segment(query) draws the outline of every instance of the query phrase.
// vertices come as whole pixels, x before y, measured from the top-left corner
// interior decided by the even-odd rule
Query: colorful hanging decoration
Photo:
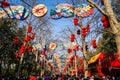
[[[66,3],[67,4],[58,4],[55,8],[55,10],[51,9],[50,14],[51,18],[56,19],[58,19],[64,17],[64,18],[73,17],[74,16],[73,9],[74,11],[74,6],[71,5]]]
[[[55,49],[57,45],[55,44],[57,43],[50,43],[49,48],[53,50]]]
[[[9,5],[5,3],[1,5],[5,6],[4,7],[0,7],[0,18],[6,18],[4,19],[9,18],[16,19],[23,20],[27,18],[29,14],[29,10],[24,8],[23,6],[12,6],[6,7]]]
[[[88,5],[84,4],[83,3],[80,7],[80,5],[76,5],[76,7],[74,11],[74,13],[76,16],[83,17],[87,17],[94,13],[94,8],[93,10],[94,6],[93,4]]]
[[[43,4],[39,4],[35,6],[34,6],[32,10],[33,15],[37,16],[35,17],[40,17],[44,16],[47,12],[47,7]]]
[[[67,18],[70,17],[74,17],[74,15],[80,17],[87,17],[94,13],[94,8],[93,10],[94,6],[93,4],[88,5],[84,4],[81,5],[83,6],[77,5],[73,6],[69,4],[65,3],[67,4],[59,4],[55,7],[55,11],[54,9],[51,9],[50,14],[51,18],[55,19],[59,19],[63,17]]]

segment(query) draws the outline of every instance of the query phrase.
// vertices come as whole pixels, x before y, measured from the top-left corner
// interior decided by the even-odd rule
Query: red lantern
[[[14,45],[17,45],[18,43],[19,38],[20,37],[16,36],[14,38]]]
[[[82,36],[85,37],[86,35],[86,28],[82,28]]]
[[[86,32],[90,32],[90,25],[88,24],[86,28]]]
[[[96,48],[97,47],[96,43],[96,40],[92,40],[92,44],[93,48]]]
[[[80,30],[81,29],[77,30],[77,35],[80,35]]]
[[[107,17],[108,16],[103,16],[101,20],[103,24],[104,27],[107,28],[109,27],[109,21]]]
[[[10,4],[10,3],[6,1],[2,1],[1,6],[3,8],[5,8],[9,6]]]
[[[73,52],[71,51],[73,50],[69,48],[67,51],[69,53]]]
[[[109,19],[106,17],[106,16],[102,16],[101,21],[104,22],[105,21]]]
[[[19,58],[20,57],[18,52],[15,53],[16,58]]]
[[[32,51],[32,47],[29,45],[27,48],[29,53],[30,52]]]
[[[78,18],[74,18],[74,25],[78,25]]]
[[[85,46],[86,52],[88,49],[88,45]]]
[[[106,28],[110,27],[109,26],[109,21],[104,21],[103,26]]]
[[[27,35],[24,40],[26,42],[30,41],[31,37],[32,36]]]
[[[32,33],[31,39],[34,39],[35,37],[35,33]]]
[[[70,41],[73,42],[74,42],[75,36],[74,34],[71,34]]]
[[[32,26],[28,26],[28,28],[27,32],[30,33],[32,30]]]
[[[25,52],[25,45],[22,45],[20,49],[20,52],[21,54]]]

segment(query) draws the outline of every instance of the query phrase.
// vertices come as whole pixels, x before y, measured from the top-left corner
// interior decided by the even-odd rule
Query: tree
[[[109,20],[110,26],[112,29],[113,34],[115,35],[115,39],[117,46],[118,53],[119,55],[119,60],[120,58],[120,31],[119,33],[120,29],[120,24],[117,19],[114,13],[111,5],[110,0],[102,0],[105,8],[105,10],[104,10],[101,8],[94,2],[90,0],[86,0],[89,2],[95,5],[95,6],[102,14],[107,16]]]

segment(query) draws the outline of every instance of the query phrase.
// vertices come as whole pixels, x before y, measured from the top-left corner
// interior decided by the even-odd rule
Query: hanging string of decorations
[[[0,11],[0,15],[1,13],[0,18],[6,19],[7,18],[16,19],[23,20],[27,18],[29,14],[29,10],[24,8],[23,6],[10,6],[10,3],[5,0],[1,2]]]
[[[94,6],[93,4],[85,5],[87,4],[82,4],[82,6],[78,5],[74,5],[73,7],[72,5],[65,3],[67,4],[63,3],[65,4],[59,4],[54,8],[56,9],[51,9],[50,14],[51,18],[54,19],[59,19],[63,17],[65,18],[77,16],[80,17],[87,17],[94,13],[94,8],[93,10]]]

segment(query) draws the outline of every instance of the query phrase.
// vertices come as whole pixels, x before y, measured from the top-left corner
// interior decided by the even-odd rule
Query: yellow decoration
[[[89,64],[96,62],[97,60],[100,55],[101,54],[98,54],[94,56],[88,61],[88,65]]]

